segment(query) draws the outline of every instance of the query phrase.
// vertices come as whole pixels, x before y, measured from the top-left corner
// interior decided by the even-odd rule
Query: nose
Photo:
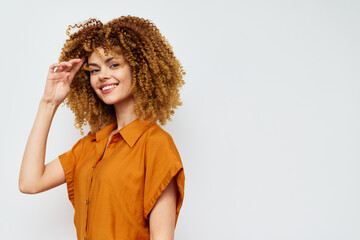
[[[110,77],[109,73],[105,70],[102,69],[99,73],[99,79],[103,81],[104,80],[106,80],[110,78]]]

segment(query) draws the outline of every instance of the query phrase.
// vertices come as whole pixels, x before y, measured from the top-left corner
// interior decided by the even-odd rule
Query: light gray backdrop
[[[0,239],[75,239],[75,229],[73,225],[73,209],[68,199],[65,185],[37,195],[22,195],[18,189],[18,175],[24,150],[44,88],[49,65],[57,61],[61,48],[67,37],[65,33],[67,26],[95,17],[105,22],[117,17],[130,14],[153,20],[172,45],[187,72],[186,83],[181,92],[183,103],[174,116],[174,120],[164,127],[173,137],[183,160],[186,178],[184,203],[177,226],[175,240],[195,239],[298,240],[351,240],[360,239],[360,147],[360,46],[360,0],[312,0],[194,1],[157,1],[91,1],[35,1],[0,1],[1,36],[0,41],[1,114],[0,207]],[[82,135],[73,127],[74,119],[71,110],[60,107],[55,116],[48,139],[46,163],[71,148]]]

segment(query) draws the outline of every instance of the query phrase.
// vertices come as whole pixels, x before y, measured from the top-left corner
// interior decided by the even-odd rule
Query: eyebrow
[[[106,58],[105,63],[107,63],[115,58],[113,57],[111,57],[107,59]],[[87,65],[92,66],[98,66],[98,65],[94,63],[90,63]]]

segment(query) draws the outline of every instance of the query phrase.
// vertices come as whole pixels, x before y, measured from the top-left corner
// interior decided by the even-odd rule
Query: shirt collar
[[[148,128],[154,124],[155,124],[155,122],[151,122],[147,120],[144,120],[136,119],[118,131],[119,133],[124,139],[128,145],[132,148],[140,137],[145,131]],[[117,127],[117,122],[115,119],[114,121],[110,123],[101,129],[99,130],[94,134],[92,139],[97,141],[98,142],[104,139],[109,137],[110,133]]]

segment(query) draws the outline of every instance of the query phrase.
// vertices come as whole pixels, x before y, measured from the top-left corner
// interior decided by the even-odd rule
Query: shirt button
[[[86,200],[85,203],[86,206],[88,204],[88,200]]]
[[[93,164],[92,168],[95,168],[95,164]]]

